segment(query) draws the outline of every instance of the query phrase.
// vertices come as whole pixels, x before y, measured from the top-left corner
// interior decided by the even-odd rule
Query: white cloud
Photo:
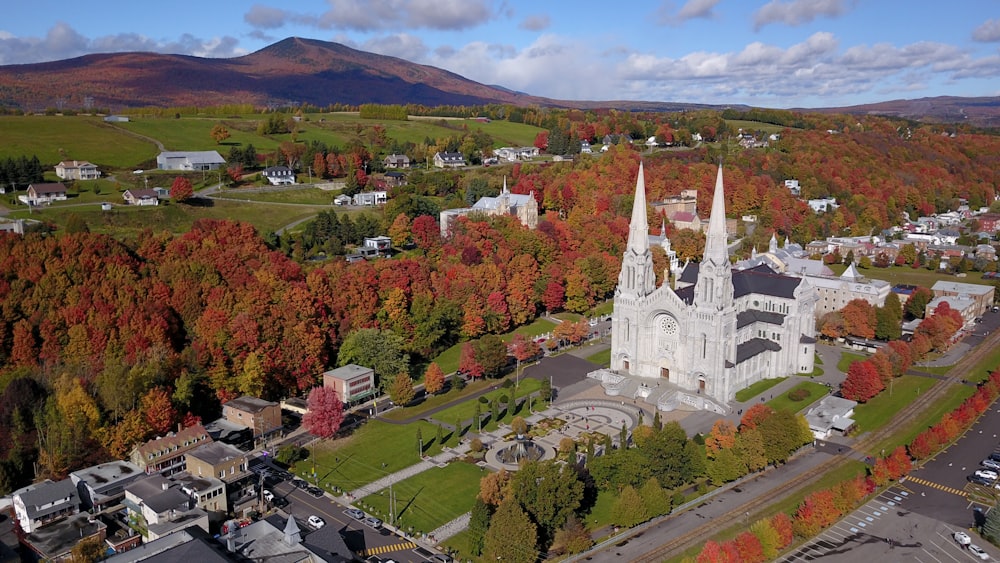
[[[419,62],[425,59],[429,49],[421,38],[409,34],[401,33],[372,39],[355,48],[384,55],[396,57],[415,62]]]
[[[284,26],[289,16],[288,12],[281,9],[255,4],[251,8],[248,12],[244,14],[244,21],[250,25],[258,29],[276,29]]]
[[[314,24],[322,28],[342,29],[360,31],[370,31],[394,29],[423,29],[456,30],[466,29],[478,26],[490,20],[494,11],[492,0],[326,0],[331,8],[317,19]]]
[[[984,42],[996,42],[1000,41],[1000,20],[993,19],[989,19],[974,30],[972,34],[972,38],[977,41]]]
[[[530,31],[540,31],[548,28],[551,24],[550,17],[546,14],[541,14],[539,15],[531,15],[525,18],[519,25],[520,28]]]
[[[65,22],[58,22],[42,37],[18,37],[8,34],[0,34],[0,64],[25,64],[66,59],[97,52],[120,52],[141,51],[190,55],[206,57],[230,57],[246,54],[245,50],[239,48],[237,39],[227,36],[206,39],[202,39],[186,34],[173,41],[158,41],[139,34],[129,33],[103,36],[88,40]]]
[[[673,1],[669,0],[664,0],[655,12],[655,16],[658,23],[676,26],[692,19],[712,19],[716,17],[714,10],[715,6],[719,3],[719,0],[687,0],[684,5],[675,11],[675,5]]]
[[[774,23],[783,23],[790,26],[797,26],[811,22],[819,17],[824,16],[833,18],[845,13],[849,10],[845,5],[845,0],[792,0],[785,2],[781,0],[771,0],[757,11],[754,15],[754,29],[758,30],[766,25]]]

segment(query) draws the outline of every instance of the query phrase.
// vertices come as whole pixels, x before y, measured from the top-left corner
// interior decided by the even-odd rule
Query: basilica
[[[805,277],[785,276],[764,264],[748,269],[734,269],[728,254],[722,166],[718,171],[702,261],[687,263],[672,288],[668,280],[657,288],[650,242],[643,168],[640,163],[627,246],[614,299],[612,326],[611,368],[591,375],[602,380],[606,394],[646,400],[665,412],[679,407],[727,412],[736,392],[758,381],[813,371],[815,352],[815,311],[818,299],[817,292]]]

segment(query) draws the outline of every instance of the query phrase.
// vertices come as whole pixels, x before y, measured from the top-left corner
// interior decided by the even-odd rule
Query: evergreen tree
[[[998,503],[989,512],[983,525],[982,533],[985,538],[995,545],[1000,545],[1000,503]]]
[[[468,526],[469,534],[469,546],[473,556],[481,556],[484,545],[485,536],[490,524],[491,516],[491,511],[490,506],[477,497],[474,505],[472,509]]]
[[[643,500],[648,517],[655,517],[669,513],[671,509],[671,501],[665,490],[661,487],[658,481],[655,477],[650,477],[638,492],[639,496]]]

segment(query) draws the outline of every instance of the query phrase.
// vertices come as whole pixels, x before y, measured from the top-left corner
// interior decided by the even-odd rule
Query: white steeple
[[[631,251],[636,254],[642,254],[648,252],[648,223],[646,209],[646,198],[644,182],[644,175],[643,164],[640,162],[629,232],[627,251]]]
[[[706,242],[704,258],[704,262],[710,262],[716,266],[729,265],[727,246],[725,207],[722,167],[720,163],[718,170]]]
[[[638,173],[627,247],[624,254],[621,272],[619,277],[618,292],[639,297],[648,296],[655,288],[655,275],[653,269],[653,261],[649,246],[648,233],[648,223],[646,211],[646,202],[643,165],[640,161]]]
[[[778,249],[778,243],[776,237],[776,232],[773,232],[771,238],[769,242],[769,247],[768,252],[775,253]]]
[[[721,163],[718,171],[703,260],[699,266],[698,275],[695,292],[695,302],[698,307],[718,311],[725,309],[732,303],[733,296],[732,273],[728,257],[723,179]]]

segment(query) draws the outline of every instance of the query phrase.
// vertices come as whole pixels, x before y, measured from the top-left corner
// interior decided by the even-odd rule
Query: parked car
[[[992,480],[988,479],[977,474],[973,474],[968,476],[968,481],[975,484],[986,486],[990,486],[993,482]]]
[[[994,452],[989,455],[988,458],[994,461],[1000,462],[1000,452]]]
[[[997,471],[992,470],[988,469],[984,469],[982,470],[978,470],[974,473],[978,476],[994,481],[1000,476]]]
[[[966,532],[962,531],[956,531],[953,535],[954,540],[959,544],[963,546],[967,546],[971,544],[971,538]]]
[[[986,561],[990,560],[990,556],[981,548],[978,545],[972,544],[968,546],[968,551],[981,560]]]
[[[295,487],[301,489],[307,489],[309,484],[305,481],[297,478],[292,480],[291,484]]]
[[[316,498],[323,498],[324,492],[321,488],[314,486],[308,486],[305,490],[311,495]]]
[[[380,519],[373,517],[367,517],[364,522],[373,528],[377,529],[382,526],[382,522]]]
[[[1000,462],[988,458],[981,461],[981,465],[989,469],[996,470],[1000,470]]]
[[[264,489],[262,493],[262,496],[264,500],[268,502],[272,502],[274,499],[274,495],[270,490]]]
[[[355,508],[350,508],[345,510],[345,514],[352,518],[357,520],[361,520],[365,518],[365,514],[362,510]]]
[[[325,524],[324,520],[318,516],[314,515],[310,515],[307,520],[310,526],[318,529],[323,527]]]

